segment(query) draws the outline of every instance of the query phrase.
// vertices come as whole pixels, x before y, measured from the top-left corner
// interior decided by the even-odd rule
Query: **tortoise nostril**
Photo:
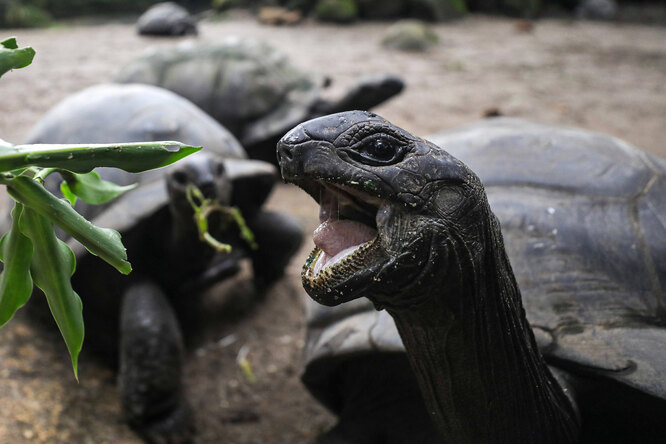
[[[282,145],[278,153],[280,160],[283,158],[287,161],[291,161],[293,160],[293,156],[292,147]]]

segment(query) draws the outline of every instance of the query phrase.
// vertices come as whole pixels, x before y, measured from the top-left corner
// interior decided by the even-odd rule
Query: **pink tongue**
[[[362,244],[371,240],[377,235],[376,230],[364,224],[355,221],[347,220],[325,220],[314,232],[313,240],[316,246],[325,252],[328,257],[333,257],[343,250],[347,248]]]

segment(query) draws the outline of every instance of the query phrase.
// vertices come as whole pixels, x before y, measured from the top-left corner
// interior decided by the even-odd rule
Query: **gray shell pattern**
[[[322,80],[299,70],[290,63],[286,54],[263,42],[231,36],[219,43],[200,43],[186,42],[171,48],[149,52],[123,67],[115,79],[122,83],[144,83],[160,86],[187,98],[220,122],[245,144],[283,133],[306,118],[311,108],[320,96]]]

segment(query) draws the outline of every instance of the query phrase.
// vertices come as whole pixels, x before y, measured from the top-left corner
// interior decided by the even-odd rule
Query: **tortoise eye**
[[[188,177],[186,173],[183,171],[179,170],[174,172],[171,176],[173,180],[174,181],[179,184],[183,186],[188,182]]]
[[[391,136],[383,134],[377,134],[365,138],[358,143],[350,153],[357,160],[367,164],[377,166],[390,165],[396,163],[402,159],[403,155],[403,144],[398,140]]]
[[[387,161],[393,158],[395,151],[393,147],[382,138],[377,138],[368,144],[364,146],[364,152],[368,155],[376,159],[380,160]]]

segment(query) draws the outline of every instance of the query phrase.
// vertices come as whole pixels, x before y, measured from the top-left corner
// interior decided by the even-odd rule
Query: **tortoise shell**
[[[166,49],[152,51],[136,59],[121,69],[116,80],[122,83],[144,83],[163,87],[190,100],[213,117],[239,138],[244,147],[262,140],[281,135],[293,126],[307,119],[320,96],[324,80],[301,71],[291,64],[286,54],[263,42],[235,37],[230,37],[219,43],[196,43],[188,42]]]

